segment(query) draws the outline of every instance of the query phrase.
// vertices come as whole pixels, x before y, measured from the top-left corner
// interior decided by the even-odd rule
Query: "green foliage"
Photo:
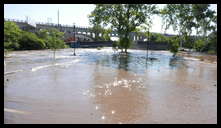
[[[95,33],[95,38],[94,36],[95,40],[96,41],[102,40],[100,39],[102,38],[98,35],[101,33],[103,33],[104,29],[99,25],[95,24],[97,25],[95,25],[91,28],[91,32]]]
[[[127,49],[131,46],[131,42],[132,42],[129,38],[125,37],[119,39],[119,43],[118,44],[120,49],[123,51],[124,48],[126,53],[127,51]]]
[[[20,48],[19,39],[20,39],[22,30],[13,22],[9,22],[7,21],[5,22],[4,23],[4,48],[7,49],[18,50]]]
[[[8,21],[4,22],[4,49],[11,50],[27,50],[42,49],[49,48],[54,50],[59,48],[63,48],[67,47],[64,42],[63,39],[64,33],[60,32],[59,31],[55,29],[51,29],[47,30],[43,29],[37,32],[36,34],[31,32],[23,31],[13,22],[6,22]]]
[[[199,39],[197,40],[196,40],[194,44],[194,48],[198,51],[201,51],[199,52],[203,51],[206,45],[204,40],[203,39]]]
[[[39,30],[37,33],[36,31],[36,35],[41,39],[44,40],[45,43],[45,47],[46,49],[50,48],[50,38],[48,30],[44,29]]]
[[[197,30],[197,34],[202,33],[204,37],[208,34],[206,33],[211,30],[216,31],[217,23],[216,18],[217,20],[216,14],[215,16],[215,11],[210,10],[209,7],[211,5],[207,4],[193,4],[192,7],[192,14],[195,18],[196,22],[195,27]],[[213,21],[214,25],[211,24]]]
[[[203,38],[203,37],[195,41],[194,46],[195,49],[200,52],[216,53],[217,53],[217,32],[212,32],[207,38]]]
[[[61,48],[65,48],[66,47],[64,42],[63,39],[64,33],[62,32],[60,32],[56,29],[51,29],[45,30],[47,29],[43,29],[38,32],[37,33],[38,37],[42,39],[42,41],[43,39],[46,45],[46,48],[53,49],[53,50]]]
[[[208,48],[209,46],[209,51],[207,52],[212,51],[214,51],[214,53],[217,53],[217,32],[213,32],[209,35],[208,40],[208,46],[209,44]]]
[[[216,51],[214,50],[210,50],[206,53],[211,54],[216,54]]]
[[[201,37],[202,35],[205,39],[207,37],[207,33],[212,30],[215,31],[216,29],[217,24],[216,21],[217,16],[215,15],[215,11],[210,10],[209,8],[209,4],[167,4],[164,9],[161,10],[161,15],[164,22],[164,24],[166,31],[169,27],[173,27],[173,30],[178,32],[183,43],[189,42],[190,43],[188,39],[185,38],[190,37],[193,28],[195,28],[197,32],[197,34],[202,34]],[[188,44],[188,47],[193,47],[193,44]]]
[[[112,46],[115,50],[117,48],[119,44],[117,43],[119,42],[113,42]]]
[[[102,37],[104,41],[110,41],[111,40],[109,34],[111,33],[111,29],[105,29],[102,34],[103,34],[103,37]]]
[[[174,57],[177,53],[179,48],[179,41],[178,37],[172,37],[172,39],[171,37],[169,41],[170,47],[170,52],[174,53],[173,54]]]
[[[145,23],[150,19],[150,15],[153,14],[154,9],[155,11],[155,6],[143,4],[97,4],[95,8],[89,17],[90,19],[90,23],[91,23],[95,26],[110,26],[112,30],[114,30],[118,32],[120,38],[119,45],[122,50],[125,49],[125,52],[127,52],[127,48],[129,48],[131,42],[130,40],[129,33],[135,30],[140,25]]]
[[[45,44],[43,40],[38,38],[34,33],[24,31],[23,30],[22,35],[19,41],[20,45],[20,49],[23,50],[32,50],[43,49],[45,48]]]
[[[195,40],[196,40],[196,37],[190,36],[185,35],[184,37],[183,35],[183,47],[191,49],[193,49]]]
[[[157,35],[153,33],[150,33],[150,41],[155,42],[156,42],[157,38]]]
[[[167,37],[161,34],[156,34],[156,42],[161,43],[168,43],[169,41],[169,37]]]

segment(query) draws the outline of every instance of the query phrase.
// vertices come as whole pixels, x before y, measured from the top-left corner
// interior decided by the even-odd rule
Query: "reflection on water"
[[[123,69],[127,71],[128,71],[129,62],[131,62],[131,55],[130,54],[126,55],[123,54],[117,55],[116,54],[112,56],[112,60],[114,64],[115,62],[117,64],[119,69]]]
[[[142,80],[138,77],[133,74],[127,72],[123,70],[119,70],[115,72],[107,74],[108,75],[101,75],[104,73],[102,69],[99,68],[101,67],[96,66],[94,74],[94,84],[93,91],[95,94],[94,100],[95,104],[100,108],[97,110],[102,112],[102,117],[105,117],[105,123],[134,123],[137,119],[142,117],[144,113],[148,110],[147,108],[148,104],[147,99],[148,101],[147,96],[144,96],[146,91]],[[111,80],[104,79],[107,77],[112,78]]]
[[[183,69],[188,69],[189,68],[187,62],[183,57],[177,56],[175,57],[171,57],[169,61],[169,65],[171,69],[178,69],[176,68]]]
[[[77,49],[77,56],[72,56],[73,49],[67,49],[56,52],[57,58],[53,61],[53,54],[50,50],[34,51],[26,51],[12,52],[10,58],[6,58],[5,61],[7,66],[4,85],[4,119],[5,123],[119,123],[117,124],[126,123],[217,123],[217,89],[214,85],[217,85],[217,64],[205,63],[198,60],[189,59],[188,57],[173,57],[169,52],[163,51],[151,51],[150,57],[147,61],[145,51],[135,50],[130,50],[128,55],[115,53],[110,49],[104,49],[100,50],[92,49]]]

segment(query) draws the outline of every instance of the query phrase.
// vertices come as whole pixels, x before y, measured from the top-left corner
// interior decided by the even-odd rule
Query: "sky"
[[[96,5],[90,4],[4,4],[4,18],[16,19],[21,20],[26,20],[27,16],[30,21],[35,22],[56,23],[57,25],[58,21],[58,9],[59,11],[59,23],[62,24],[67,25],[71,25],[75,24],[77,26],[89,27],[90,26],[88,16],[94,9]],[[153,24],[151,29],[149,30],[152,32],[162,33],[165,32],[161,29],[162,23],[162,19],[158,16],[154,16],[153,19]],[[213,3],[210,7],[211,9],[216,11],[217,13],[217,5]],[[172,34],[177,34],[171,29],[170,29],[166,32]],[[161,5],[159,5],[160,8],[164,6],[162,3]]]

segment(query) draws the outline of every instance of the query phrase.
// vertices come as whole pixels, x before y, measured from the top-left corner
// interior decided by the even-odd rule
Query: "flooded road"
[[[129,50],[129,56],[116,54],[111,48],[106,48],[101,50],[93,49],[76,49],[77,56],[73,56],[73,49],[69,49],[61,50],[56,52],[56,60],[53,59],[53,52],[48,50],[30,51],[21,51],[9,53],[11,57],[5,58],[4,93],[4,123],[113,123],[117,124],[134,123],[207,123],[217,123],[217,64],[205,62],[195,58],[187,57],[181,57],[173,58],[171,53],[164,51],[149,51],[149,55],[152,59],[146,60],[146,51],[136,50]]]

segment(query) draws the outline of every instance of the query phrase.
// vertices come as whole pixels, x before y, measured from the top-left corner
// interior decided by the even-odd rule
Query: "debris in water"
[[[97,110],[100,108],[97,106],[94,108]]]
[[[113,110],[110,112],[113,114],[115,114],[115,111]]]

